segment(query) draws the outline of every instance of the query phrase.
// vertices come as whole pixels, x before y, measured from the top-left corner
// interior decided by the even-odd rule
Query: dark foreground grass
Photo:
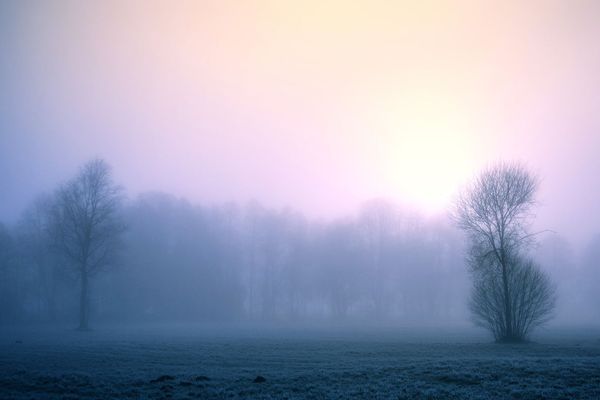
[[[84,398],[141,398],[145,399],[178,398],[224,399],[237,398],[273,399],[336,399],[359,398],[404,399],[600,399],[600,341],[593,336],[564,338],[548,337],[524,344],[493,344],[477,336],[445,335],[439,332],[439,341],[431,332],[423,335],[389,331],[385,334],[299,334],[246,332],[237,336],[234,331],[223,335],[219,331],[159,330],[98,330],[86,333],[57,329],[23,332],[12,330],[0,335],[0,399]]]

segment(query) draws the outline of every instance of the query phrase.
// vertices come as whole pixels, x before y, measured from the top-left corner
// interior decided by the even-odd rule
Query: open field
[[[443,332],[432,328],[421,332],[389,328],[377,332],[363,329],[302,330],[288,328],[284,330],[220,329],[203,327],[178,328],[99,328],[90,332],[78,332],[67,329],[31,328],[26,331],[8,328],[0,331],[0,399],[82,398],[204,398],[208,399],[237,398],[276,399],[331,398],[440,399],[444,398],[477,399],[497,398],[542,399],[600,399],[600,335],[597,331],[563,334],[548,332],[538,337],[531,343],[519,345],[499,345],[491,343],[480,333],[460,330]],[[259,374],[267,380],[261,383],[252,382]]]

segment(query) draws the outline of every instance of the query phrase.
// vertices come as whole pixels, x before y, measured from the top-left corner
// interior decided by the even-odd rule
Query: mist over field
[[[600,398],[600,156],[600,88],[599,5],[592,1],[478,2],[275,2],[263,1],[1,2],[0,16],[0,398]]]

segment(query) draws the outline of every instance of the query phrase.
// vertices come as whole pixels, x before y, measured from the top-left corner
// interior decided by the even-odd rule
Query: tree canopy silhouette
[[[68,264],[74,268],[79,275],[81,287],[80,296],[79,329],[89,329],[89,279],[105,267],[114,263],[120,243],[120,235],[125,229],[118,213],[122,198],[122,189],[113,183],[109,165],[104,160],[96,159],[84,164],[77,176],[63,185],[57,190],[52,211],[52,233],[56,246]]]
[[[457,201],[454,217],[457,224],[467,235],[470,243],[468,261],[473,280],[473,290],[470,302],[470,307],[475,323],[490,330],[497,341],[523,341],[532,329],[548,320],[555,305],[555,291],[548,276],[526,254],[536,235],[528,231],[539,181],[523,165],[502,163],[486,170],[463,192]]]

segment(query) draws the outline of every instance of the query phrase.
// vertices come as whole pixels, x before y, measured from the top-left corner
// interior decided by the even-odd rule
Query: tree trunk
[[[506,264],[504,262],[502,265],[502,272],[503,286],[504,296],[505,318],[505,340],[510,341],[514,339],[513,335],[511,302],[510,301],[508,280]]]
[[[88,278],[87,271],[83,267],[81,275],[81,285],[80,302],[79,325],[79,330],[85,330],[89,329],[88,320],[89,307],[88,304]]]
[[[48,315],[51,322],[56,322],[57,317],[56,306],[56,292],[57,280],[56,275],[55,266],[52,266],[51,279],[49,290],[48,305]]]

